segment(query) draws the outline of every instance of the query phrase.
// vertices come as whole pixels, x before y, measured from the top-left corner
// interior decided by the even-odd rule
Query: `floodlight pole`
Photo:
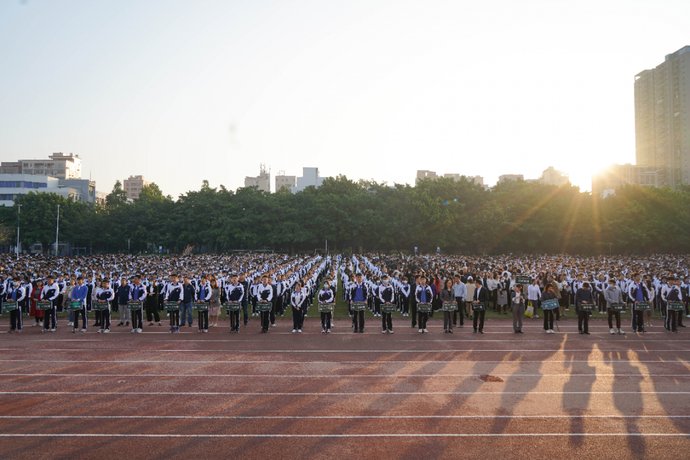
[[[19,259],[20,249],[20,218],[21,204],[18,204],[17,217],[17,236],[16,253],[16,257],[17,261]]]
[[[56,229],[55,250],[55,254],[56,258],[58,256],[59,246],[59,228],[60,210],[60,206],[58,203],[57,208],[57,212]]]

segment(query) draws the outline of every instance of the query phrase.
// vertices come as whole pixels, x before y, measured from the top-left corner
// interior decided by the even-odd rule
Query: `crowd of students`
[[[621,312],[630,312],[632,331],[641,333],[651,326],[654,313],[663,319],[664,328],[674,333],[684,326],[682,317],[690,317],[690,277],[687,257],[669,255],[601,257],[548,256],[520,256],[510,255],[478,257],[436,255],[416,257],[400,255],[390,256],[352,257],[341,265],[340,270],[343,286],[366,286],[356,292],[360,301],[364,290],[372,294],[366,297],[368,308],[376,316],[385,316],[380,307],[386,302],[378,294],[382,286],[392,285],[397,309],[404,317],[411,316],[411,326],[423,333],[428,332],[427,321],[434,311],[443,311],[445,333],[453,333],[453,327],[464,325],[464,320],[472,318],[473,333],[483,333],[486,310],[492,310],[500,314],[512,313],[514,333],[522,333],[524,316],[539,318],[541,311],[545,333],[554,334],[554,323],[573,308],[578,318],[578,332],[589,335],[589,318],[595,314],[607,315],[610,334],[623,334]],[[354,330],[362,329],[361,315],[354,314]],[[347,301],[354,301],[354,292],[349,288],[345,294]],[[382,331],[390,329],[382,324]],[[419,311],[418,304],[425,306]]]
[[[380,318],[382,333],[393,334],[394,315],[407,319],[420,334],[428,333],[428,320],[436,314],[443,315],[444,333],[450,333],[471,318],[473,333],[483,334],[488,310],[512,316],[514,333],[523,333],[523,318],[542,315],[545,333],[554,334],[554,323],[573,308],[578,316],[578,331],[588,335],[590,315],[607,314],[610,334],[623,334],[621,311],[630,312],[632,331],[645,332],[655,316],[663,318],[666,330],[677,333],[689,311],[690,276],[687,257],[667,255],[636,257],[519,256],[507,255],[482,257],[381,255],[291,256],[280,254],[246,254],[242,255],[173,257],[112,255],[69,258],[23,256],[18,259],[6,255],[0,267],[0,305],[10,318],[10,332],[22,332],[25,316],[45,332],[57,331],[59,311],[67,310],[66,324],[74,333],[87,331],[92,327],[99,333],[109,333],[113,327],[122,327],[141,334],[145,319],[149,327],[163,326],[161,319],[166,316],[171,334],[179,332],[181,327],[192,327],[195,313],[200,334],[217,325],[222,309],[228,312],[231,333],[236,333],[254,317],[260,318],[262,334],[276,326],[276,318],[291,312],[293,323],[292,333],[300,334],[304,328],[304,317],[312,305],[320,312],[322,333],[329,334],[333,327],[333,310],[339,297],[347,307],[354,333],[364,333],[366,317]],[[117,311],[116,326],[110,317]],[[91,312],[94,324],[87,324]]]

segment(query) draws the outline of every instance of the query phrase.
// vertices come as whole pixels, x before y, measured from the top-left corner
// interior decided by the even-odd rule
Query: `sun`
[[[592,188],[592,179],[607,169],[610,165],[597,166],[593,166],[592,162],[583,161],[579,161],[568,164],[570,165],[561,167],[560,171],[569,177],[570,181],[573,186],[579,187],[580,191],[585,192],[591,192]]]

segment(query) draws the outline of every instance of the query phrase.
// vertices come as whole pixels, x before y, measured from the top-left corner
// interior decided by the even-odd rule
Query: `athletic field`
[[[591,336],[578,335],[575,320],[561,321],[559,334],[545,335],[538,320],[526,321],[525,335],[514,335],[509,320],[488,319],[483,336],[473,334],[468,326],[443,335],[441,319],[430,320],[430,334],[421,335],[395,314],[395,335],[381,334],[379,319],[367,318],[366,334],[352,334],[347,319],[337,318],[334,334],[322,335],[317,318],[307,318],[303,335],[291,335],[291,320],[283,317],[269,334],[260,334],[256,318],[238,334],[227,333],[227,321],[207,334],[198,334],[195,326],[173,336],[164,327],[145,327],[143,334],[135,335],[116,327],[111,335],[70,333],[62,319],[56,333],[40,333],[39,328],[26,327],[22,335],[0,333],[0,451],[2,458],[298,458],[616,458],[687,458],[690,451],[690,334],[668,334],[658,325],[644,335],[610,336],[604,320],[590,322]]]

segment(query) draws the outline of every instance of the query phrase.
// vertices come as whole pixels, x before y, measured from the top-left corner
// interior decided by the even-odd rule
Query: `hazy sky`
[[[393,183],[413,183],[417,169],[482,176],[492,185],[500,174],[519,173],[534,179],[550,164],[568,173],[575,184],[590,189],[589,174],[609,163],[635,162],[633,76],[660,63],[666,55],[690,43],[690,0],[626,0],[342,1],[0,0],[0,159],[42,158],[55,151],[80,154],[85,177],[95,178],[99,190],[109,192],[115,180],[140,173],[174,196],[200,186],[203,179],[233,189],[243,185],[245,175],[256,175],[262,162],[275,173],[300,175],[302,166],[318,166],[323,176],[344,174],[351,178]]]

